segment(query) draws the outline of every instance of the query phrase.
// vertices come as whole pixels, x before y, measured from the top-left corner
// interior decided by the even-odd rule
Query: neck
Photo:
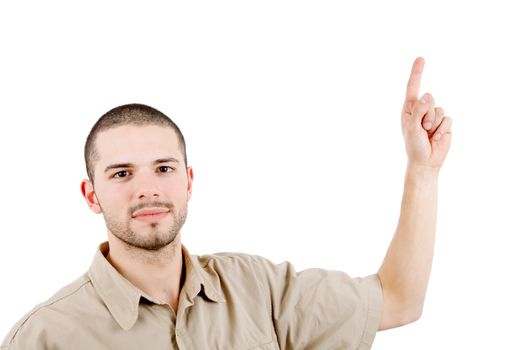
[[[109,252],[106,257],[108,261],[113,265],[122,276],[147,295],[152,297],[160,302],[169,304],[175,312],[177,311],[178,299],[180,291],[183,266],[183,261],[182,246],[180,240],[180,232],[177,236],[175,240],[168,245],[156,251],[150,251],[130,246],[109,233]]]

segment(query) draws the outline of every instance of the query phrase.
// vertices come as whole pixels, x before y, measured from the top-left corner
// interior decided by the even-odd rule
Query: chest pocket
[[[187,321],[187,334],[191,334],[191,341],[196,349],[239,350],[274,350],[279,349],[274,340],[275,334],[273,324],[267,314],[266,307],[262,304],[255,304],[248,308],[243,305],[235,305],[224,303],[213,303],[207,302],[206,308],[198,305],[204,301],[196,299],[195,304],[189,311]],[[254,308],[260,308],[260,310],[254,310]]]

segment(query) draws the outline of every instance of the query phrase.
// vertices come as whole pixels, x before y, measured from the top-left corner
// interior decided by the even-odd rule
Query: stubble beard
[[[168,246],[175,240],[186,220],[187,214],[187,201],[177,211],[171,203],[157,202],[150,202],[137,205],[129,209],[128,214],[128,219],[123,222],[110,215],[103,212],[107,227],[111,233],[130,248],[134,248],[142,250],[153,251],[158,251]],[[137,232],[131,228],[132,214],[134,211],[147,207],[163,207],[169,209],[169,215],[173,218],[173,222],[167,230],[161,230],[158,228],[159,224],[155,222],[143,225],[147,227],[143,233]]]

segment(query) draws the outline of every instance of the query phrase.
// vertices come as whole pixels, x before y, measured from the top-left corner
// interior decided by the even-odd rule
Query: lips
[[[154,215],[166,213],[170,210],[166,208],[162,208],[156,207],[154,208],[146,208],[135,211],[132,215],[133,218],[140,217],[154,216]]]

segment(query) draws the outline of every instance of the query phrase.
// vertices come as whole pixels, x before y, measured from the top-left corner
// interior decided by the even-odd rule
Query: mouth
[[[163,213],[152,214],[140,215],[133,218],[133,219],[146,222],[155,222],[160,220],[167,216],[169,214],[166,212],[161,212]]]
[[[169,209],[165,208],[144,208],[133,213],[132,218],[137,220],[144,221],[157,221],[167,216],[169,212]]]

